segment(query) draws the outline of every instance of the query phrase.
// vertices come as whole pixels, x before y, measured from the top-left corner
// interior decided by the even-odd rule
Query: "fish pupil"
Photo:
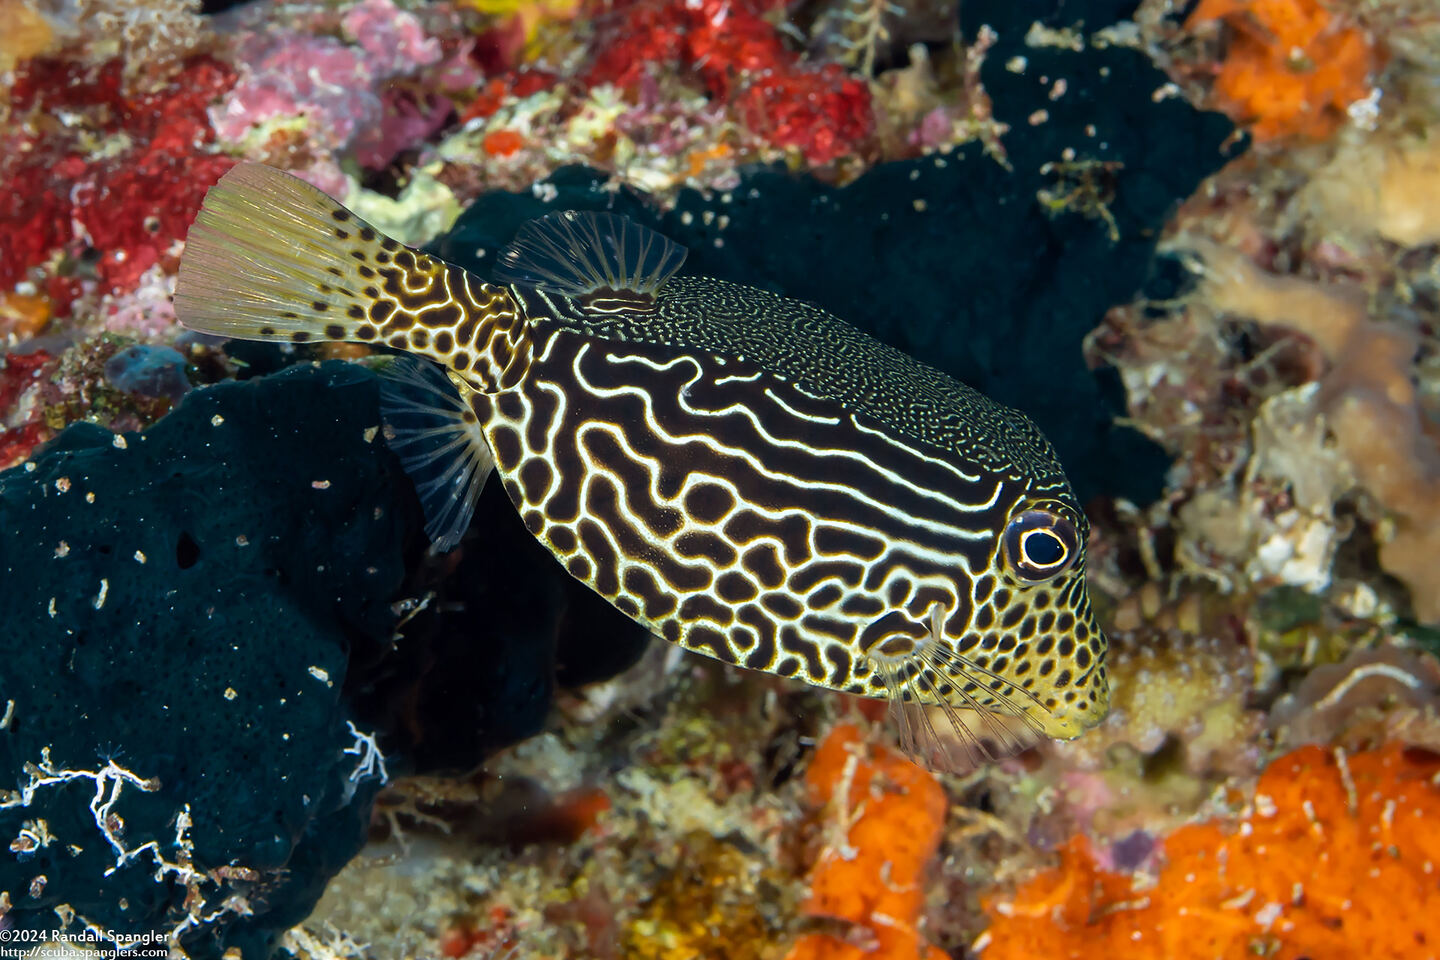
[[[1026,538],[1024,545],[1024,551],[1028,560],[1035,565],[1044,567],[1059,563],[1064,557],[1066,552],[1064,545],[1057,536],[1047,531],[1036,531]]]
[[[1080,539],[1072,521],[1051,510],[1042,508],[1026,509],[1012,518],[1007,525],[1003,539],[1005,559],[1011,571],[1023,581],[1037,583],[1054,578],[1070,567],[1079,553]]]

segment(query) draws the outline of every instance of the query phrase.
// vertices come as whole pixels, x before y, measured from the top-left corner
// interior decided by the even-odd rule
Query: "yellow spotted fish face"
[[[493,470],[533,535],[574,575],[661,637],[708,656],[827,688],[890,700],[905,746],[935,763],[958,769],[1045,737],[1074,737],[1107,710],[1106,639],[1091,615],[1083,577],[1087,524],[1049,445],[1030,420],[809,305],[719,280],[676,276],[685,250],[636,224],[605,214],[557,214],[529,224],[503,255],[494,284],[418,253],[401,265],[396,252],[335,236],[337,205],[284,175],[251,166],[226,177],[200,217],[182,268],[176,309],[189,325],[227,335],[375,339],[442,363],[397,362],[386,390],[387,435],[416,480],[436,543],[450,547],[464,533],[478,487]],[[291,259],[257,256],[258,236],[273,247],[297,246],[328,262],[296,270]]]

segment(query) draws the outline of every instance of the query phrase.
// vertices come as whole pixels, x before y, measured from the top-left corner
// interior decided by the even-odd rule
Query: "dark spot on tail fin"
[[[561,211],[524,223],[512,242],[500,254],[494,277],[496,282],[524,286],[581,299],[591,298],[591,307],[602,311],[650,306],[661,287],[680,269],[688,253],[685,247],[620,215],[598,212]]]

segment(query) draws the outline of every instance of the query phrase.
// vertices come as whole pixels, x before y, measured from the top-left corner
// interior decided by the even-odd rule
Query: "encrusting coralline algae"
[[[1437,738],[1432,506],[1436,497],[1438,162],[1420,132],[1435,125],[1440,25],[1420,1],[1206,0],[1183,12],[1146,0],[1113,24],[1108,4],[953,4],[680,0],[245,5],[216,15],[186,4],[0,2],[0,344],[0,487],[34,494],[0,542],[0,617],[6,662],[37,666],[0,677],[0,779],[12,827],[0,868],[0,925],[53,928],[60,904],[100,917],[73,883],[157,905],[156,930],[184,929],[192,956],[228,941],[259,957],[277,936],[300,956],[775,958],[1079,955],[1425,955]],[[370,347],[259,348],[180,334],[169,302],[186,232],[207,189],[240,160],[266,162],[320,185],[377,227],[486,276],[521,222],[560,208],[615,210],[686,245],[695,272],[811,300],[1032,416],[1055,442],[1090,520],[1088,590],[1111,647],[1112,714],[1092,734],[959,776],[938,776],[894,753],[883,717],[850,698],[643,647],[549,564],[499,493],[479,520],[507,550],[499,561],[473,536],[446,559],[427,555],[416,504],[390,456],[378,415],[301,450],[230,408],[125,487],[56,464],[142,454],[226,380],[239,407],[312,376],[372,384]],[[341,812],[322,842],[264,844],[245,792],[298,757],[311,800]],[[215,631],[277,673],[235,684],[222,642],[173,652],[136,682],[115,666]],[[186,775],[253,738],[258,745],[221,802]],[[323,883],[369,823],[371,849],[340,870],[311,918],[272,881]],[[364,524],[353,521],[331,440],[375,483]],[[118,824],[91,815],[88,785],[119,772]],[[131,735],[125,721],[170,704],[163,736]],[[247,632],[248,615],[298,604],[305,617]],[[317,637],[340,637],[344,656],[291,659]],[[274,378],[259,376],[332,356],[352,365]],[[397,542],[367,556],[366,538],[393,521]],[[296,585],[330,577],[348,585],[297,599]],[[298,537],[275,563],[234,564]],[[158,845],[106,878],[105,868],[152,839]],[[59,770],[84,775],[68,794],[47,784]],[[170,677],[193,704],[178,727]],[[352,592],[377,574],[399,586]],[[193,501],[198,527],[172,516]]]

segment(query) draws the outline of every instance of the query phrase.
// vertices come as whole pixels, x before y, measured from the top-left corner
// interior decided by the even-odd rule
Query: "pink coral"
[[[365,168],[386,167],[400,151],[438,131],[454,108],[445,96],[416,94],[388,83],[400,77],[414,77],[432,67],[443,90],[458,90],[478,77],[468,64],[471,43],[464,42],[447,55],[439,39],[427,35],[418,19],[389,0],[363,0],[345,11],[337,25],[352,42],[325,35],[274,32],[262,25],[236,43],[237,59],[244,65],[242,78],[224,102],[211,111],[211,120],[221,140],[241,144],[257,126],[293,118],[306,120],[306,146],[310,153],[351,150]]]
[[[366,168],[379,169],[388,166],[401,151],[414,144],[422,142],[442,128],[453,110],[453,106],[447,99],[440,97],[418,98],[405,91],[388,91],[383,99],[381,114],[377,122],[363,129],[354,141],[353,148],[356,159]]]
[[[211,121],[220,139],[236,143],[244,139],[253,126],[279,118],[310,116],[310,138],[334,149],[348,144],[358,129],[379,117],[380,100],[369,88],[375,78],[368,64],[355,50],[332,38],[297,35],[276,37],[260,34],[242,41],[238,59],[244,64],[243,77],[221,104],[210,111]]]
[[[380,75],[398,75],[414,73],[419,67],[431,65],[441,61],[442,53],[439,40],[426,36],[418,19],[412,14],[399,10],[391,0],[364,0],[347,11],[342,21],[343,28],[371,58],[370,68]]]
[[[176,323],[173,302],[174,285],[172,274],[167,274],[161,266],[155,264],[138,278],[136,287],[133,291],[112,297],[105,305],[105,330],[145,340],[158,340],[173,332]]]

